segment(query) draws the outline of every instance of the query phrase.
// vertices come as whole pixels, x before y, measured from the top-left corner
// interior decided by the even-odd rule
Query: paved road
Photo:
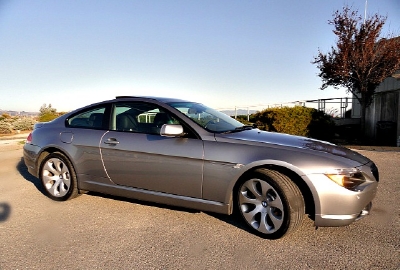
[[[38,180],[29,175],[21,159],[22,154],[21,145],[14,144],[0,147],[0,269],[264,269],[400,269],[400,152],[361,151],[376,162],[381,172],[381,182],[379,192],[375,200],[373,211],[369,217],[347,227],[314,229],[311,222],[307,219],[300,231],[280,240],[265,240],[253,235],[236,222],[232,217],[173,208],[111,197],[104,197],[97,194],[87,194],[66,202],[54,202],[44,196],[41,192]]]

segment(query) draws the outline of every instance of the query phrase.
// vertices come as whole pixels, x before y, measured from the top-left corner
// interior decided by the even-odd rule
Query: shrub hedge
[[[0,134],[12,134],[13,132],[18,130],[23,131],[32,130],[35,123],[37,122],[35,118],[27,117],[11,116],[4,114],[0,116]]]
[[[259,129],[269,131],[289,134],[309,137],[324,140],[330,140],[334,137],[335,129],[335,125],[331,117],[323,112],[315,109],[299,106],[291,107],[269,108],[251,115],[250,121],[256,124]]]

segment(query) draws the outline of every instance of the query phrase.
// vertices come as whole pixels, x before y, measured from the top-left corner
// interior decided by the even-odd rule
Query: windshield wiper
[[[230,130],[222,133],[229,133],[240,132],[246,130],[250,130],[254,128],[254,126],[252,125],[242,125],[244,126],[237,127],[233,130]]]

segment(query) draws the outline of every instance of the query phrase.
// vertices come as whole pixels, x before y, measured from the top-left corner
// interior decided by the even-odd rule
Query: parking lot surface
[[[347,227],[323,228],[315,229],[311,221],[307,218],[299,231],[280,240],[266,240],[253,235],[232,216],[213,214],[130,200],[90,193],[66,202],[55,202],[47,198],[41,191],[39,180],[29,175],[22,160],[22,145],[17,143],[0,145],[0,269],[266,269],[400,269],[400,152],[358,150],[374,161],[380,170],[381,179],[377,196],[374,201],[371,215]]]

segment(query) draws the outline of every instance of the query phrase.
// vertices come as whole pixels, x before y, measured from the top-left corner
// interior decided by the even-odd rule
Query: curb
[[[19,133],[21,134],[16,134],[0,136],[0,140],[9,140],[26,139],[28,137],[29,133]]]
[[[391,152],[400,152],[400,147],[390,146],[367,146],[349,145],[341,145],[344,147],[354,150],[359,150],[372,151]]]

